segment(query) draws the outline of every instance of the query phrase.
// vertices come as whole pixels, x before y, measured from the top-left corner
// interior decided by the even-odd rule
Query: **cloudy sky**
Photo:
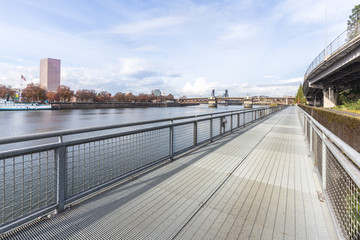
[[[279,96],[294,95],[307,67],[322,49],[346,29],[346,24],[352,8],[360,1],[348,0],[230,0],[226,1],[150,0],[64,0],[60,1],[44,0],[2,0],[0,4],[0,83],[19,88],[21,81],[20,76],[24,74],[28,82],[39,83],[39,63],[41,58],[54,58],[61,59],[61,84],[69,86],[74,90],[87,89],[104,90],[114,94],[118,92],[149,93],[153,89],[159,89],[167,94],[171,93],[177,97],[185,95],[189,97],[209,96],[213,87],[218,94],[228,89],[230,96],[261,95]]]

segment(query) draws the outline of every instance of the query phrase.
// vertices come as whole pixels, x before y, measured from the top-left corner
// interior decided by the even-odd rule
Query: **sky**
[[[215,1],[163,0],[61,0],[0,0],[0,83],[14,87],[24,87],[29,83],[39,83],[40,58],[55,58],[61,60],[61,84],[68,86],[73,90],[86,89],[93,89],[97,91],[107,91],[113,94],[119,92],[150,93],[152,89],[159,89],[167,95],[171,93],[176,97],[209,97],[213,88],[218,96],[227,89],[230,96],[294,96],[302,80],[304,73],[311,61],[332,41],[346,29],[347,21],[353,7],[360,2],[352,0],[234,0]],[[21,79],[21,74],[25,76],[26,82]]]

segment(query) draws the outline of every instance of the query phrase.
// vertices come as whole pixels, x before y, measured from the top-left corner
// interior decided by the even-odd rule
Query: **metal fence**
[[[162,162],[171,160],[177,155],[205,143],[213,141],[224,135],[286,107],[284,106],[269,108],[257,108],[250,110],[229,111],[225,112],[151,121],[91,128],[44,133],[0,139],[0,146],[7,151],[0,152],[0,233],[5,232],[48,213],[62,211],[66,205],[146,169]],[[19,148],[10,148],[14,143],[16,147],[26,144],[27,145]],[[28,146],[30,142],[34,142],[33,146]]]
[[[350,27],[349,27],[343,32],[325,48],[312,62],[306,70],[304,78],[305,78],[318,66],[327,59],[330,55],[334,53],[346,44],[350,42],[359,35],[360,31],[360,22],[359,22]]]
[[[320,181],[329,205],[333,216],[336,220],[338,227],[343,237],[347,239],[360,239],[360,153],[356,151],[344,142],[321,125],[303,110],[298,107],[297,109],[301,123],[304,128],[304,133],[309,142],[310,150],[312,154],[314,162],[314,166],[318,169]]]

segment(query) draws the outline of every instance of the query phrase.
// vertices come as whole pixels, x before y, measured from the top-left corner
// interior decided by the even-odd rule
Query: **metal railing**
[[[224,135],[286,107],[284,105],[271,108],[257,108],[250,110],[242,110],[158,120],[126,124],[42,133],[9,138],[0,138],[0,147],[23,144],[35,141],[34,146],[23,146],[19,148],[8,148],[0,153],[0,233],[8,231],[25,223],[54,211],[59,212],[63,210],[66,205],[95,192],[157,164],[171,160],[176,156],[202,144],[213,141]]]
[[[359,35],[360,31],[360,23],[356,23],[358,24],[354,24],[354,26],[350,28],[348,28],[343,32],[325,48],[312,62],[307,69],[305,73],[304,78],[305,78],[318,66],[325,61],[328,57],[334,53],[346,44],[348,43]]]
[[[355,150],[324,127],[303,110],[297,107],[299,118],[310,146],[310,151],[314,161],[314,165],[318,171],[323,190],[334,219],[336,219],[337,224],[342,236],[347,239],[360,239],[360,153]]]

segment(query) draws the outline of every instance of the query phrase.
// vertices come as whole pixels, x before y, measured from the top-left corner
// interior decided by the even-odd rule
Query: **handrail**
[[[355,150],[345,142],[323,126],[311,116],[308,113],[301,109],[306,116],[312,121],[314,125],[330,139],[337,147],[341,149],[343,153],[355,163],[360,170],[360,153]]]
[[[313,161],[315,169],[318,175],[326,201],[329,207],[340,238],[351,239],[358,239],[360,228],[359,210],[360,202],[360,154],[328,130],[302,109],[298,107],[298,115],[306,138],[309,143],[309,151]]]
[[[2,172],[0,179],[0,212],[0,234],[10,230],[52,211],[60,212],[64,210],[65,204],[70,204],[74,201],[112,185],[118,181],[126,179],[154,166],[171,160],[185,152],[207,143],[215,141],[221,137],[255,122],[286,107],[281,105],[276,107],[248,109],[219,112],[125,124],[120,124],[71,130],[56,131],[45,133],[33,134],[10,138],[9,137],[0,139],[0,144],[15,144],[16,148],[19,142],[38,140],[31,147],[26,144],[20,144],[20,149],[9,149],[0,153],[0,168]],[[118,129],[124,127],[124,131],[100,132],[76,138],[63,139],[64,135],[78,134],[113,129]],[[36,186],[33,194],[15,195],[22,191],[33,191],[32,186]],[[51,142],[46,139],[57,137],[58,141]],[[127,128],[141,124],[142,128]],[[8,185],[5,191],[4,185]],[[13,196],[7,199],[5,196]]]
[[[317,67],[322,63],[326,61],[330,55],[334,54],[335,52],[348,43],[349,43],[360,35],[360,22],[354,25],[356,26],[352,29],[348,28],[344,31],[319,53],[311,63],[307,69],[304,75],[304,79],[306,79],[309,74]]]
[[[244,109],[227,111],[210,113],[196,115],[182,116],[184,117],[166,118],[162,119],[145,121],[129,123],[108,125],[104,126],[83,128],[79,129],[75,129],[54,131],[47,132],[43,133],[29,134],[13,137],[0,138],[0,144],[7,144],[26,141],[35,140],[46,138],[50,138],[64,136],[78,134],[91,132],[108,130],[118,128],[122,128],[143,125],[158,123],[171,122],[187,119],[194,118],[198,118],[207,116],[222,115],[228,113],[233,114],[231,113],[250,112],[259,110],[268,109],[263,107],[262,108],[258,108],[251,110]]]

